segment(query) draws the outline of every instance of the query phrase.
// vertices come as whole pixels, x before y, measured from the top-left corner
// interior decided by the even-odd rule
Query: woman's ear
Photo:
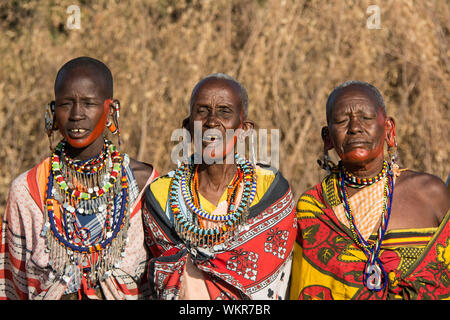
[[[255,122],[251,120],[250,120],[247,119],[242,122],[242,129],[245,131],[249,131],[255,128]]]
[[[120,101],[117,99],[115,99],[111,101],[110,106],[109,115],[110,115],[117,126],[119,125],[119,121],[120,105]]]
[[[321,136],[324,143],[324,152],[326,152],[334,148],[329,132],[329,130],[328,126],[323,126],[321,132]]]
[[[189,131],[189,117],[185,118],[182,122],[182,128],[183,128]]]
[[[391,117],[387,117],[385,121],[385,132],[386,136],[385,139],[388,146],[389,147],[393,147],[395,146],[396,126],[395,120]]]

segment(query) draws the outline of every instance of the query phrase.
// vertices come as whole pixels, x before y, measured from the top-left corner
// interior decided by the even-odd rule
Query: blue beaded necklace
[[[368,259],[363,274],[363,283],[369,290],[376,291],[381,291],[387,286],[387,274],[379,258],[379,254],[381,249],[381,245],[387,229],[391,211],[394,188],[394,180],[392,171],[390,169],[387,173],[384,167],[383,170],[386,177],[386,182],[384,190],[384,202],[380,227],[379,227],[375,243],[369,244],[362,236],[357,227],[348,201],[348,197],[346,189],[345,174],[342,168],[339,175],[341,200],[343,200],[344,211],[350,225],[350,229],[354,240],[366,255]]]
[[[80,287],[81,272],[88,280],[88,285],[92,286],[100,279],[104,279],[112,275],[112,269],[120,266],[120,262],[125,253],[124,249],[127,242],[129,195],[127,174],[122,155],[117,152],[114,167],[117,172],[117,183],[110,187],[104,196],[93,199],[80,198],[75,201],[68,192],[62,193],[59,188],[54,188],[57,178],[53,171],[53,165],[49,172],[45,201],[46,207],[46,220],[40,235],[47,238],[47,251],[49,254],[49,264],[56,274],[62,276],[63,280],[70,284],[71,289]],[[79,208],[84,206],[96,208],[106,214],[104,225],[100,226],[101,232],[96,232],[96,236],[91,238],[91,229],[78,225],[77,214],[83,215],[85,210]],[[55,217],[54,206],[60,207],[61,217]],[[93,176],[90,168],[77,174]],[[56,152],[61,159],[63,154],[61,149],[57,147]],[[91,181],[100,181],[100,175]],[[78,185],[74,188],[82,188],[87,189],[82,185]],[[73,175],[67,171],[67,175],[70,179]],[[112,157],[108,153],[107,158]],[[84,202],[90,202],[86,206]],[[107,206],[104,201],[109,202]]]
[[[111,237],[105,237],[102,242],[89,246],[80,246],[70,241],[70,238],[66,232],[61,233],[56,226],[53,207],[53,199],[51,191],[53,187],[53,174],[51,170],[50,171],[47,187],[47,207],[48,221],[50,224],[50,229],[55,238],[57,238],[59,242],[71,250],[77,252],[91,253],[100,251],[108,247],[121,229],[125,220],[125,215],[128,199],[128,187],[126,182],[126,178],[123,166],[122,167],[122,177],[125,177],[125,182],[123,180],[121,206],[118,219],[113,227],[113,231]],[[63,208],[63,222],[67,223],[66,215],[67,211]],[[64,231],[69,228],[64,227]]]

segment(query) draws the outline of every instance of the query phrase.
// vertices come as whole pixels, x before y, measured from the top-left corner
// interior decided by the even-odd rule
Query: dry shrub
[[[445,180],[449,172],[449,139],[450,11],[447,0],[423,1],[328,1],[322,0],[274,1],[232,0],[202,1],[196,0],[164,1],[160,0],[124,2],[106,0],[96,1],[60,1],[57,6],[51,1],[7,1],[0,4],[1,27],[0,50],[0,167],[3,173],[0,178],[0,211],[4,211],[8,189],[12,179],[35,164],[50,153],[43,129],[43,108],[53,97],[53,85],[57,70],[68,60],[81,55],[96,57],[109,65],[115,79],[115,95],[122,103],[121,123],[124,145],[122,150],[142,161],[153,163],[160,173],[175,167],[169,157],[174,143],[169,141],[172,130],[181,126],[182,119],[187,115],[190,92],[198,80],[211,73],[224,72],[236,77],[248,90],[250,101],[250,117],[262,128],[280,128],[280,168],[290,182],[297,196],[324,176],[315,162],[322,152],[320,129],[325,123],[325,101],[331,90],[343,81],[357,79],[370,82],[380,89],[386,100],[389,114],[396,118],[400,158],[404,166],[434,174]],[[66,25],[68,5],[77,4],[81,10],[81,30],[69,30]],[[377,4],[381,10],[381,29],[366,28],[367,6]]]

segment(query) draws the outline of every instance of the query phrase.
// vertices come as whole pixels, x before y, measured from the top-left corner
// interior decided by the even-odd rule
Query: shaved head
[[[86,74],[94,78],[101,87],[107,98],[113,98],[113,79],[112,74],[108,67],[102,62],[96,59],[89,57],[79,57],[69,61],[62,66],[58,72],[56,77],[54,86],[55,96],[58,89],[64,81],[68,75],[76,74],[80,72]]]
[[[361,92],[371,99],[376,106],[381,109],[384,115],[386,115],[386,106],[383,98],[381,94],[378,89],[374,86],[368,83],[362,81],[352,80],[343,83],[334,89],[329,96],[326,103],[326,112],[327,122],[329,123],[332,108],[337,100],[343,93],[351,90]]]
[[[210,75],[209,75],[199,81],[194,88],[191,95],[190,105],[192,109],[193,99],[200,87],[201,87],[206,83],[212,81],[225,81],[229,82],[230,87],[234,87],[238,91],[241,102],[241,106],[245,119],[248,115],[248,95],[246,90],[241,83],[232,77],[226,74],[222,73],[215,73]]]

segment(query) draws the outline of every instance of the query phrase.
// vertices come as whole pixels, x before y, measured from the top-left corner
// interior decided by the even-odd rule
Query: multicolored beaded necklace
[[[363,273],[363,281],[365,286],[372,291],[381,291],[387,286],[387,274],[383,266],[378,257],[387,228],[391,212],[392,200],[394,189],[394,178],[391,170],[387,171],[388,166],[385,161],[382,171],[377,177],[381,174],[386,177],[386,181],[384,189],[383,208],[380,225],[377,233],[377,237],[374,243],[370,244],[362,237],[356,225],[348,200],[348,195],[345,187],[346,185],[346,178],[343,166],[342,166],[339,174],[340,192],[341,198],[343,201],[344,211],[350,225],[350,229],[354,240],[364,252],[368,258],[365,269]],[[362,187],[367,186],[367,182],[364,180]],[[373,181],[376,179],[367,179]],[[351,183],[359,183],[353,181]],[[372,184],[376,182],[371,182]]]
[[[110,276],[113,268],[118,267],[123,256],[124,245],[127,241],[128,216],[128,182],[121,155],[110,141],[105,140],[103,151],[99,156],[85,161],[72,160],[64,153],[65,141],[60,142],[52,156],[51,168],[46,191],[46,220],[40,236],[47,237],[47,251],[50,255],[49,263],[54,271],[68,283],[74,282],[75,289],[79,288],[82,276],[86,277],[90,286],[94,286],[99,280]],[[77,214],[84,215],[101,214],[104,219],[100,218],[104,223],[96,237],[91,237],[91,230],[86,227],[82,227],[78,221]],[[56,205],[59,209],[59,215],[55,210]]]
[[[207,248],[211,249],[215,246],[231,240],[238,232],[238,227],[246,222],[246,218],[248,209],[254,198],[256,193],[256,176],[254,166],[248,161],[236,154],[235,157],[237,168],[236,174],[228,188],[227,197],[227,213],[223,215],[214,215],[202,209],[200,204],[198,192],[198,166],[183,164],[176,170],[169,189],[169,200],[170,206],[174,215],[174,221],[175,229],[181,238],[191,246]],[[205,228],[202,223],[202,219],[219,222],[222,224],[213,228]],[[241,184],[243,184],[242,198],[236,207],[236,198]],[[179,201],[183,201],[188,211],[182,210]]]
[[[348,172],[346,168],[340,163],[341,168],[343,169],[344,179],[345,184],[350,187],[355,188],[363,188],[367,186],[369,186],[379,181],[385,177],[387,172],[388,164],[386,160],[385,162],[384,160],[382,169],[379,174],[374,177],[370,178],[360,178],[355,176],[349,172]]]
[[[110,152],[112,159],[112,171],[109,173],[107,181],[100,182],[93,179],[99,172],[106,167],[103,162],[98,161],[92,162],[88,160],[88,162],[81,165],[76,165],[72,159],[65,167],[67,168],[66,175],[71,174],[72,182],[68,183],[65,179],[62,170],[60,155],[64,153],[64,143],[60,143],[56,148],[56,152],[52,155],[52,171],[56,181],[63,192],[78,200],[90,200],[100,197],[109,191],[110,188],[115,184],[121,168],[121,157],[115,146],[109,141],[105,142],[105,144],[108,148],[108,155]],[[80,183],[81,191],[79,187],[75,189],[73,183]],[[101,183],[100,187],[96,184]],[[68,158],[66,154],[65,161]],[[89,187],[83,188],[83,185]]]

